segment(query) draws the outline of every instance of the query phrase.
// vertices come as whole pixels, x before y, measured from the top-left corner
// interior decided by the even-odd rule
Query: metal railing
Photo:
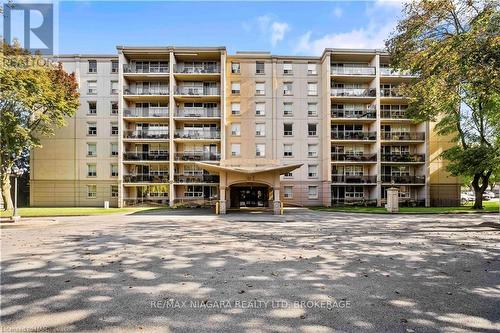
[[[396,141],[403,141],[401,140],[410,141],[424,141],[425,139],[425,133],[423,132],[388,132],[382,131],[381,134],[381,139],[383,140]]]
[[[392,88],[381,88],[380,91],[380,96],[385,97],[403,97],[403,96],[396,88],[390,89]]]
[[[333,174],[331,178],[332,182],[337,183],[344,183],[363,184],[373,184],[377,182],[376,176],[353,175],[337,175]]]
[[[167,183],[169,179],[168,173],[164,173],[166,174],[146,174],[124,175],[122,180],[126,183]]]
[[[413,76],[410,71],[399,70],[389,67],[382,67],[381,66],[380,71],[381,76]]]
[[[349,110],[338,109],[332,109],[331,112],[331,117],[334,118],[352,118],[356,119],[363,118],[373,119],[376,118],[376,111],[372,109]]]
[[[384,162],[399,162],[397,163],[403,162],[401,163],[408,162],[425,162],[425,154],[382,154],[380,159]]]
[[[359,88],[331,88],[331,96],[336,96],[343,97],[341,96],[352,97],[376,97],[376,89],[370,88],[371,89]]]
[[[174,136],[174,138],[192,139],[220,139],[221,132],[219,131],[200,131],[180,130],[176,130]]]
[[[206,117],[220,117],[221,113],[220,109],[214,108],[183,108],[181,109],[177,109],[175,113],[176,118],[177,117],[187,117],[191,118]]]
[[[376,206],[377,204],[377,200],[375,199],[371,199],[366,197],[360,198],[359,197],[353,198],[337,198],[333,197],[331,203],[332,201],[332,206],[366,206],[364,207],[371,206]]]
[[[177,64],[175,65],[174,66],[174,73],[193,74],[206,74],[219,73],[221,72],[221,68],[219,64],[215,65],[211,65],[191,66],[187,66],[187,67],[183,64]]]
[[[124,130],[123,133],[124,138],[135,139],[168,139],[169,135],[168,130]]]
[[[168,64],[164,65],[151,65],[147,66],[134,64],[125,64],[124,63],[123,68],[124,73],[169,73],[169,66]]]
[[[175,174],[174,177],[174,182],[179,183],[219,183],[219,175],[201,174]]]
[[[168,204],[168,193],[160,193],[164,195],[160,196],[148,197],[132,198],[127,198],[123,199],[125,206],[156,206],[160,205],[163,206],[167,204]]]
[[[399,175],[381,175],[381,181],[384,183],[408,184],[425,184],[425,176],[421,176]]]
[[[124,117],[168,117],[169,115],[169,111],[168,107],[151,107],[147,108],[136,108],[124,109]]]
[[[215,161],[220,160],[220,154],[218,153],[214,154],[202,152],[179,152],[175,153],[175,160],[186,161]]]
[[[377,159],[377,154],[355,154],[335,153],[331,153],[331,160],[334,161],[346,161],[359,162],[363,162],[376,161]]]
[[[176,87],[175,91],[177,95],[199,96],[209,96],[220,95],[220,88],[218,87]]]
[[[123,159],[126,161],[136,161],[140,160],[149,161],[168,161],[169,159],[169,155],[168,153],[158,154],[147,152],[124,152],[123,155]]]
[[[338,140],[376,140],[376,132],[365,132],[359,131],[361,132],[331,132],[331,139]]]
[[[124,95],[168,95],[169,91],[168,87],[160,87],[140,88],[134,88],[132,87],[128,88],[124,87],[123,90]]]
[[[410,119],[406,116],[406,112],[405,111],[397,110],[381,110],[381,118],[388,119]]]
[[[356,67],[342,67],[332,66],[331,69],[331,74],[334,75],[375,75],[376,71],[375,72],[375,67],[362,67],[364,66]]]

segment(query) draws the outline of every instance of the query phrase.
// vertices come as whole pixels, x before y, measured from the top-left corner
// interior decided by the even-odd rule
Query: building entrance
[[[256,207],[269,207],[269,194],[270,188],[267,186],[258,185],[260,186],[232,186],[230,190],[230,207],[233,208]]]

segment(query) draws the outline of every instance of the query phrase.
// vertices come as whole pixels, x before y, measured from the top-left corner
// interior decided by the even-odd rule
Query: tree
[[[443,152],[442,157],[448,161],[448,171],[457,176],[470,176],[475,194],[474,209],[482,209],[482,197],[490,177],[500,166],[500,27],[499,2],[488,0],[421,0],[405,4],[403,11],[404,16],[386,43],[394,67],[409,71],[419,77],[399,86],[401,92],[409,97],[408,113],[417,121],[436,121],[437,135],[453,135],[456,146]]]
[[[53,135],[55,129],[66,124],[65,119],[74,115],[79,106],[79,99],[78,86],[74,74],[69,74],[64,71],[61,64],[53,64],[38,55],[32,55],[17,45],[9,45],[3,42],[0,57],[0,135],[1,145],[0,150],[1,162],[0,166],[2,195],[5,210],[12,209],[13,205],[10,193],[10,175],[13,165],[25,156],[27,150],[40,146],[40,137]]]

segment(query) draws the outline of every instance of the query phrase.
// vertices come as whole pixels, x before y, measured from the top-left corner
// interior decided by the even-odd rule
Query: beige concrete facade
[[[151,204],[162,205],[188,204],[195,205],[220,203],[222,207],[291,205],[306,206],[349,204],[384,204],[387,187],[398,186],[401,201],[413,205],[453,205],[459,202],[458,180],[445,172],[445,164],[437,155],[450,144],[448,138],[435,136],[432,123],[414,123],[405,116],[407,100],[397,94],[397,84],[414,78],[391,70],[388,56],[383,51],[326,49],[321,57],[296,57],[250,52],[227,55],[224,47],[203,48],[185,47],[118,47],[118,56],[67,56],[59,58],[67,71],[76,73],[80,85],[81,105],[76,115],[53,137],[42,140],[43,148],[34,150],[31,159],[31,203],[35,206],[101,206],[105,200],[116,206]],[[229,169],[202,167],[205,162]],[[294,166],[285,172],[284,166]]]

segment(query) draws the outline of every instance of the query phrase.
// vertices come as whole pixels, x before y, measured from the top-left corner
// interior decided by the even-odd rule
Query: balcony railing
[[[124,117],[168,117],[169,110],[168,107],[152,107],[148,108],[135,108],[125,109],[124,112]]]
[[[211,175],[207,174],[201,175],[177,174],[175,175],[174,176],[174,182],[181,183],[219,183],[219,175]]]
[[[131,64],[124,64],[123,67],[124,73],[169,73],[169,68],[168,64],[164,65],[148,65],[150,66]]]
[[[124,138],[135,139],[168,139],[169,135],[168,131],[166,130],[124,130],[123,132]]]
[[[168,95],[169,91],[167,87],[160,87],[140,88],[128,88],[124,87],[123,89],[124,95]]]
[[[376,132],[331,132],[331,138],[335,140],[376,140]]]
[[[124,201],[125,206],[145,206],[152,205],[150,206],[164,205],[168,204],[168,193],[157,193],[157,195],[155,196],[150,197],[130,198],[125,198]]]
[[[194,66],[174,65],[174,72],[176,73],[193,74],[205,74],[220,73],[221,68],[218,64],[216,65],[212,65]]]
[[[399,175],[381,175],[381,179],[383,183],[407,184],[425,184],[425,176],[421,176]]]
[[[164,183],[168,182],[169,178],[168,173],[164,174],[157,174],[159,175],[151,174],[144,174],[128,175],[124,175],[122,180],[126,183]]]
[[[377,200],[375,199],[371,199],[367,197],[350,197],[338,198],[332,197],[332,206],[376,206],[377,204]]]
[[[372,184],[376,183],[376,176],[351,175],[332,175],[332,182],[337,183],[344,183],[363,184]]]
[[[383,88],[381,88],[380,91],[380,95],[383,97],[403,97],[403,96],[397,89],[393,89],[387,88],[389,89]]]
[[[408,119],[408,118],[405,111],[387,110],[382,110],[381,113],[381,118],[388,119]]]
[[[425,154],[382,154],[381,159],[384,162],[396,162],[400,163],[409,162],[425,162]]]
[[[409,71],[405,71],[399,70],[393,68],[387,67],[381,67],[380,70],[380,74],[383,76],[413,76]]]
[[[397,141],[424,141],[425,139],[425,133],[423,132],[381,132],[381,136],[382,140]]]
[[[331,112],[331,117],[334,118],[349,118],[356,119],[363,118],[372,119],[376,118],[376,111],[371,109],[350,110],[336,109],[332,109]]]
[[[176,130],[175,133],[174,138],[193,139],[220,139],[220,131],[212,131],[208,132],[200,131],[178,130]]]
[[[188,117],[192,118],[207,117],[220,117],[221,113],[220,109],[212,108],[184,108],[182,109],[177,109],[175,113],[176,118],[177,117]]]
[[[214,154],[202,152],[178,152],[176,153],[175,154],[175,160],[186,161],[215,161],[220,160],[220,154]]]
[[[123,159],[126,161],[135,161],[139,160],[148,161],[168,161],[169,159],[169,154],[167,153],[160,154],[156,154],[148,152],[125,152],[123,155]]]
[[[200,96],[209,96],[220,95],[220,88],[218,87],[176,87],[176,94],[179,95]]]
[[[365,162],[376,161],[377,159],[377,154],[349,154],[331,153],[331,160],[334,161],[344,161],[361,162]]]
[[[340,67],[332,66],[331,69],[331,74],[334,75],[375,75],[375,68],[373,67]]]
[[[331,88],[331,96],[337,96],[341,97],[343,96],[350,97],[376,97],[376,90],[372,88],[368,89],[360,88]]]

